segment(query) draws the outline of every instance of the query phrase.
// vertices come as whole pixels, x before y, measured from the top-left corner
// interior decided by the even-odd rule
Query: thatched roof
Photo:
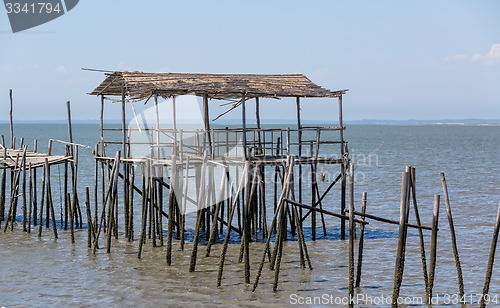
[[[109,73],[106,79],[95,89],[89,94],[93,95],[122,96],[122,85],[125,85],[125,93],[131,100],[141,100],[149,98],[155,93],[163,97],[168,97],[176,95],[193,94],[200,96],[207,94],[209,98],[224,99],[240,99],[244,93],[247,98],[258,97],[338,97],[348,90],[331,91],[318,86],[302,74],[272,75],[242,74],[201,74],[179,73],[160,73],[130,72],[125,71]]]

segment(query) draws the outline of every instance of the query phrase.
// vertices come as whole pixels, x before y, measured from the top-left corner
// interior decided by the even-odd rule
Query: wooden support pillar
[[[349,275],[348,282],[348,286],[349,298],[354,298],[354,271],[355,273],[354,264],[354,241],[356,230],[355,231],[354,214],[354,167],[353,163],[349,163],[349,258],[348,262],[349,266],[348,271]],[[349,301],[349,307],[353,307],[352,301]]]
[[[73,152],[72,150],[73,144],[72,146],[73,141],[72,134],[72,129],[71,112],[70,101],[67,101],[66,103],[67,107],[67,111],[68,125],[68,132],[69,140],[71,148],[71,153]]]
[[[14,140],[13,121],[13,101],[12,94],[12,90],[11,88],[9,92],[10,104],[10,110],[9,114],[10,124],[10,134],[11,148],[14,148]]]
[[[263,152],[261,140],[261,133],[260,128],[261,130],[260,114],[260,110],[259,97],[256,97],[256,123],[258,131],[258,135],[257,136],[259,152],[258,154],[264,154]]]
[[[122,84],[122,131],[122,157],[124,158],[128,157],[126,150],[127,135],[126,132],[126,119],[125,100],[125,84]]]
[[[154,93],[154,99],[155,119],[155,142],[156,150],[152,152],[154,156],[155,152],[158,159],[160,158],[160,133],[159,128],[160,130],[159,117],[158,97],[158,93]]]
[[[104,157],[105,155],[104,136],[103,118],[104,116],[104,95],[101,95],[101,100],[100,119],[100,138],[101,152],[101,156]],[[97,156],[97,151],[96,154]]]
[[[242,109],[242,124],[243,136],[243,140],[244,156],[246,160],[247,158],[247,149],[246,122],[246,110],[245,103],[246,99],[245,96],[245,92],[244,94],[243,92],[241,101]]]
[[[209,113],[208,100],[208,95],[204,93],[203,98],[203,107],[204,125],[205,129],[206,141],[208,142],[208,146],[210,149],[209,153],[211,158],[213,158],[214,152],[214,148],[213,150],[212,145],[210,131]]]
[[[296,96],[297,117],[298,139],[298,155],[300,159],[302,155],[302,131],[300,111],[300,98]],[[302,203],[302,164],[299,164],[298,186],[298,198],[300,203]],[[301,220],[302,218],[302,208],[299,208],[299,214]],[[312,157],[312,152],[311,155]]]
[[[171,155],[177,155],[177,148],[176,150],[177,142],[177,130],[176,111],[176,96],[173,96],[172,99],[172,111],[173,127],[174,133],[173,142],[173,146],[172,150],[173,154]],[[180,138],[180,142],[182,142],[182,135]],[[182,156],[180,159],[182,163]]]
[[[343,161],[345,162],[341,165],[341,174],[342,178],[341,187],[341,213],[345,213],[344,212],[346,205],[346,167],[347,161]],[[340,137],[341,147],[340,151],[343,159],[345,156],[345,152],[343,132],[344,129],[343,124],[342,99],[342,95],[338,96],[339,113],[338,117],[339,119],[339,123],[340,131],[339,130]],[[345,240],[346,221],[342,218],[341,225],[341,240]]]

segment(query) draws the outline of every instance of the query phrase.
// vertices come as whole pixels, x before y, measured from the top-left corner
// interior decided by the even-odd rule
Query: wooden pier
[[[168,267],[175,264],[175,248],[191,250],[189,271],[196,271],[197,260],[202,256],[209,256],[215,243],[222,244],[217,285],[221,286],[228,245],[232,234],[237,234],[240,244],[238,260],[244,264],[244,282],[251,284],[250,242],[262,241],[266,244],[252,285],[255,292],[266,260],[274,274],[273,290],[277,290],[284,241],[291,237],[297,240],[301,269],[312,269],[304,229],[309,227],[311,240],[317,240],[319,231],[324,237],[332,225],[340,225],[340,239],[345,240],[349,235],[349,295],[354,297],[354,284],[360,285],[363,254],[364,230],[370,219],[400,226],[395,266],[393,299],[397,301],[402,281],[408,228],[416,228],[419,233],[423,273],[427,297],[431,299],[436,265],[439,195],[435,196],[433,226],[423,226],[420,221],[415,190],[415,168],[408,166],[402,176],[400,220],[396,221],[366,213],[367,193],[363,194],[361,211],[356,211],[354,197],[354,164],[350,161],[342,115],[342,99],[347,90],[331,91],[318,86],[303,75],[230,75],[126,72],[105,72],[106,79],[89,94],[100,97],[100,123],[99,140],[93,149],[94,161],[93,187],[85,187],[85,197],[78,196],[79,148],[89,146],[73,143],[70,105],[67,101],[69,141],[50,139],[47,153],[38,153],[36,138],[32,150],[21,141],[17,147],[12,122],[12,90],[10,94],[11,104],[10,146],[1,138],[0,228],[13,230],[16,223],[18,204],[21,204],[23,231],[30,233],[32,227],[38,226],[38,236],[42,236],[43,224],[58,238],[57,227],[70,230],[71,240],[75,242],[75,228],[81,228],[86,221],[88,236],[88,247],[96,254],[102,244],[110,254],[113,240],[123,235],[127,241],[138,243],[137,257],[141,258],[145,244],[164,248]],[[283,128],[261,126],[260,105],[271,99],[292,98],[296,104],[296,126]],[[310,99],[331,100],[338,108],[330,126],[303,126],[301,120],[301,109]],[[176,100],[185,94],[202,98],[202,128],[183,127],[177,120]],[[51,171],[52,165],[64,165],[61,217],[57,222],[52,196]],[[106,102],[121,103],[121,128],[111,128],[104,123]],[[441,174],[459,281],[459,293],[464,293],[446,182]],[[226,127],[211,125],[213,121],[238,108],[241,112],[241,125]],[[134,107],[134,103],[151,104],[154,111],[154,122],[141,125]],[[159,112],[159,98],[171,99],[170,126],[161,125],[165,115]],[[429,271],[427,265],[423,233],[426,229],[432,232]],[[210,104],[221,102],[230,109],[216,117],[210,115]],[[318,173],[319,167],[328,169],[334,175],[328,185],[317,185],[324,175]],[[250,113],[246,106],[251,99],[255,102],[256,125],[247,125]],[[354,276],[356,224],[360,228],[356,280]],[[64,155],[54,155],[51,148],[54,142],[64,145]],[[410,202],[414,209],[417,223],[409,224]],[[132,138],[137,133],[145,134],[146,141]],[[186,241],[186,230],[193,234],[193,240]],[[498,220],[492,247],[497,243]],[[489,271],[493,265],[494,252],[492,248]],[[133,115],[136,125],[126,125]],[[488,274],[484,289],[488,291],[489,281]],[[188,218],[190,211],[195,217]]]

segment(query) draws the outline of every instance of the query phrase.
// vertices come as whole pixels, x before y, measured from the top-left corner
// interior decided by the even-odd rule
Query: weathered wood
[[[11,148],[14,149],[15,145],[14,137],[13,120],[13,100],[12,89],[9,90],[10,106],[9,116],[10,130],[10,134]]]
[[[286,202],[293,204],[299,207],[300,207],[328,215],[343,219],[349,219],[349,216],[336,213],[318,208],[314,208],[308,205],[302,204],[296,201],[289,199],[285,199]],[[369,222],[363,221],[358,219],[354,219],[355,222],[365,224],[369,224]],[[355,211],[355,215],[359,215],[358,212]],[[345,212],[349,212],[347,208]]]
[[[56,239],[58,238],[57,227],[55,216],[55,213],[53,205],[52,194],[51,183],[50,166],[48,163],[48,159],[45,159],[45,163],[47,171],[46,173],[47,179],[46,178],[47,184],[46,186],[47,190],[47,207],[50,211],[50,217],[51,217],[54,236]],[[49,219],[49,215],[47,215],[47,222]]]
[[[247,144],[246,125],[246,108],[245,104],[246,100],[245,94],[243,93],[241,98],[242,114],[242,138],[243,142],[244,154],[245,160],[247,157],[248,152],[247,149]]]
[[[440,174],[444,193],[445,203],[450,230],[451,234],[451,238],[454,256],[458,279],[459,289],[459,293],[461,299],[465,295],[464,289],[463,278],[461,266],[458,249],[456,239],[456,237],[451,209],[449,201],[448,191],[445,177],[444,172]]]
[[[416,172],[415,167],[410,167],[410,186],[412,199],[417,225],[421,225],[421,222],[417,203],[416,190]],[[418,229],[419,234],[421,254],[422,267],[427,299],[429,299],[429,294],[427,294],[428,286],[428,279],[427,266],[425,248],[425,243],[422,228]]]
[[[483,287],[481,300],[480,305],[481,308],[486,306],[486,302],[485,298],[488,293],[492,275],[496,249],[499,235],[500,227],[500,205],[499,203],[496,220],[491,246],[488,262],[485,280]]]
[[[168,73],[126,72],[112,72],[90,95],[120,96],[121,88],[125,83],[130,99],[135,101],[147,99],[154,90],[160,95],[165,96],[179,95],[193,93],[200,96],[207,93],[210,97],[230,99],[239,99],[242,93],[247,93],[247,98],[260,97],[338,97],[348,90],[332,91],[323,88],[315,84],[305,76],[301,74],[264,75],[246,74],[196,74]]]
[[[199,234],[200,227],[205,200],[205,176],[207,160],[207,152],[205,149],[203,163],[201,171],[200,182],[200,186],[197,205],[197,216],[195,230],[194,229],[193,247],[190,262],[189,272],[195,272],[197,254]]]
[[[348,282],[348,288],[349,298],[354,298],[354,270],[354,241],[356,229],[355,230],[354,215],[354,166],[352,162],[349,165],[349,252],[348,263],[349,267],[348,269],[349,275]],[[349,306],[351,307],[353,306],[353,302],[349,300]]]
[[[358,247],[358,258],[357,267],[355,287],[358,288],[360,287],[361,278],[362,270],[361,272],[362,266],[363,255],[364,241],[364,233],[365,229],[364,224],[360,224],[360,233]],[[361,213],[365,213],[366,211],[367,199],[367,192],[363,192],[362,199],[362,206]],[[364,221],[364,217],[362,217],[361,220]]]
[[[432,226],[433,226],[431,236],[431,247],[429,265],[429,272],[427,289],[428,298],[432,298],[432,294],[434,284],[436,263],[437,255],[437,245],[439,217],[440,195],[434,195],[434,204]]]
[[[343,213],[346,207],[346,177],[347,161],[345,155],[344,141],[343,132],[343,125],[342,98],[342,94],[338,98],[338,103],[339,111],[338,113],[339,125],[342,129],[339,131],[339,135],[341,144],[340,152],[342,157],[344,161],[341,165],[341,197],[340,212]],[[346,220],[342,218],[341,223],[341,239],[345,241],[345,228]]]
[[[388,219],[369,214],[356,211],[355,210],[355,215],[363,217],[372,219],[378,221],[397,225],[401,224],[397,221]],[[411,224],[407,223],[406,226],[409,227],[413,228],[418,229],[432,230],[432,227],[413,224]],[[349,213],[349,209],[346,209],[345,212]],[[358,222],[360,221],[355,221]]]
[[[394,279],[394,283],[392,299],[392,307],[397,307],[400,289],[403,277],[404,262],[407,231],[408,209],[407,211],[408,203],[409,181],[409,172],[403,172],[402,175],[401,200],[400,209],[400,216],[399,233],[397,250],[395,270]]]

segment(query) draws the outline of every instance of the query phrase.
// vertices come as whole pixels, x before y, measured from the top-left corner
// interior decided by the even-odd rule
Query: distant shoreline
[[[434,120],[378,120],[369,119],[365,120],[348,120],[344,121],[344,125],[428,125],[439,125],[462,126],[500,126],[500,119],[456,119]],[[67,120],[14,120],[14,124],[67,124]],[[279,119],[275,120],[263,120],[262,125],[295,125],[298,123],[293,120],[288,120]],[[328,126],[335,125],[335,123],[324,121],[312,121],[302,120],[302,126],[315,125],[323,125]],[[241,120],[233,119],[228,119],[223,122],[210,122],[214,125],[232,125],[239,124]],[[91,119],[87,120],[72,120],[72,124],[100,124],[99,120],[95,119]],[[111,119],[105,120],[105,124],[121,124],[121,119]],[[0,125],[9,123],[9,121],[1,120]],[[248,122],[249,127],[254,125],[253,121]]]

